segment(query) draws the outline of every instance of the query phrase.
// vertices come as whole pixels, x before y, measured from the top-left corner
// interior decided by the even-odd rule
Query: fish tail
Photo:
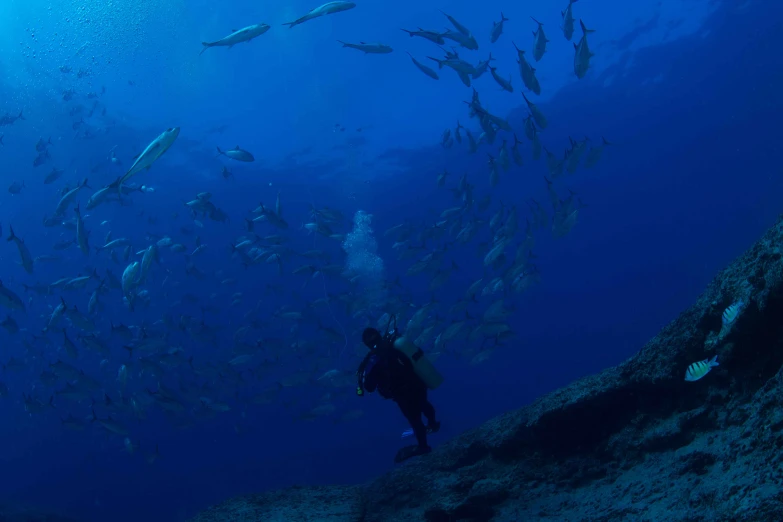
[[[596,31],[591,29],[586,28],[586,27],[582,20],[580,18],[580,25],[584,34],[588,34],[593,33]]]
[[[26,119],[23,114],[23,109],[19,112],[18,119],[25,120],[27,120]]]
[[[339,42],[337,43],[341,43],[343,47],[348,47],[348,44],[340,40],[336,40]]]
[[[434,61],[438,63],[439,69],[442,69],[443,65],[442,61],[436,58],[430,57],[428,56],[427,58]]]
[[[8,242],[13,241],[17,238],[12,227],[12,226],[9,225],[9,232],[10,234],[8,238],[7,239]]]
[[[207,49],[213,46],[214,45],[208,42],[201,42],[201,43],[203,47],[199,54],[199,56],[203,54]]]
[[[508,21],[509,19],[504,16],[503,12],[501,12],[501,21]]]
[[[606,138],[602,136],[602,140],[604,145],[610,145],[613,144],[607,141],[609,140],[606,140]]]

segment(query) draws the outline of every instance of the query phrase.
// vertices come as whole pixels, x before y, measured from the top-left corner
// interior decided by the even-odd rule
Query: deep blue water
[[[310,262],[293,253],[315,248],[330,252],[333,264],[345,262],[339,240],[306,233],[310,205],[340,209],[346,218],[334,231],[348,234],[355,211],[368,211],[388,281],[399,276],[403,288],[389,294],[410,296],[417,308],[432,299],[428,277],[404,274],[417,258],[398,260],[385,230],[407,220],[420,230],[435,223],[442,210],[459,204],[449,190],[465,172],[477,199],[493,194],[486,220],[503,204],[519,209],[521,240],[530,197],[548,207],[545,155],[536,163],[524,137],[524,165],[501,173],[500,185],[490,188],[486,153],[496,155],[500,140],[469,155],[464,144],[445,149],[439,145],[442,131],[460,122],[478,135],[478,122],[467,115],[471,91],[445,68],[436,83],[415,69],[405,51],[423,60],[440,52],[433,44],[408,37],[398,28],[445,28],[439,7],[471,27],[481,50],[459,52],[474,63],[491,51],[502,76],[511,77],[515,93],[501,92],[488,73],[474,82],[482,103],[524,135],[521,85],[511,41],[532,48],[530,14],[544,22],[551,43],[537,68],[543,96],[531,96],[550,120],[540,141],[559,156],[572,138],[611,141],[598,165],[554,180],[563,200],[571,189],[585,202],[576,225],[564,238],[553,238],[549,227],[536,231],[534,254],[541,281],[524,293],[507,293],[516,338],[497,348],[485,363],[469,365],[477,343],[459,343],[436,361],[447,381],[430,396],[444,425],[434,445],[573,380],[627,359],[691,302],[718,271],[757,239],[783,209],[779,128],[783,65],[776,31],[783,9],[773,2],[639,2],[631,13],[626,2],[581,0],[572,7],[592,30],[593,69],[580,81],[572,73],[573,47],[558,30],[560,6],[396,2],[393,8],[364,5],[289,29],[280,25],[316,7],[300,0],[279,8],[197,2],[119,3],[113,9],[82,7],[73,2],[11,1],[1,6],[0,116],[24,111],[25,119],[1,128],[2,183],[26,182],[21,194],[1,193],[0,220],[5,238],[10,224],[35,256],[54,253],[63,258],[25,274],[14,243],[0,244],[0,280],[24,299],[28,313],[9,312],[23,330],[15,335],[0,329],[0,361],[23,360],[26,368],[0,374],[10,393],[0,400],[0,500],[44,507],[87,520],[181,520],[232,495],[297,484],[354,483],[390,470],[405,421],[393,404],[372,396],[357,399],[350,384],[332,388],[313,381],[332,368],[351,375],[359,361],[359,334],[367,321],[352,319],[338,301],[302,319],[296,332],[273,318],[283,304],[302,311],[310,300],[349,292],[346,280],[292,275],[294,268]],[[61,334],[38,337],[60,297],[84,311],[97,280],[84,289],[38,296],[21,287],[109,269],[119,276],[127,263],[115,264],[105,254],[51,251],[55,242],[75,237],[72,230],[41,225],[56,205],[61,187],[87,176],[91,187],[76,198],[83,208],[90,194],[125,172],[106,159],[113,146],[124,167],[161,131],[176,125],[183,129],[169,153],[132,180],[154,187],[155,193],[129,195],[130,207],[108,202],[85,214],[92,247],[100,245],[106,232],[131,239],[134,255],[165,234],[193,250],[196,234],[209,247],[193,261],[207,276],[202,280],[186,274],[186,256],[163,249],[145,284],[153,302],[130,312],[116,289],[100,296],[105,308],[93,317],[111,352],[102,356],[81,347],[75,361],[64,351]],[[198,368],[230,359],[233,334],[256,303],[260,324],[246,339],[285,338],[287,345],[273,369],[249,373],[276,352],[268,347],[242,373],[242,382],[194,374],[186,362],[151,377],[110,333],[109,322],[149,326],[167,315],[201,317],[200,305],[218,306],[202,319],[217,331],[215,344],[170,327],[167,347],[180,346]],[[127,393],[143,398],[160,383],[175,388],[181,383],[210,384],[209,397],[232,408],[201,419],[198,399],[172,418],[152,403],[141,421],[125,410],[114,414],[140,448],[129,455],[121,437],[90,422],[90,400],[74,401],[56,396],[66,383],[41,384],[38,375],[57,359],[67,360],[102,383],[92,394],[98,416],[105,419],[104,394],[119,400],[118,367],[129,365]],[[261,201],[273,207],[279,190],[288,229],[281,232],[292,251],[281,255],[283,274],[267,262],[244,269],[229,247],[246,232],[242,221]],[[490,236],[485,229],[469,245],[448,249],[442,267],[455,260],[460,268],[435,295],[439,320],[449,323],[448,309],[485,270],[476,249]],[[263,20],[273,28],[250,44],[200,51],[200,43]],[[200,229],[182,204],[204,191],[231,217],[227,224],[200,217]],[[252,404],[246,397],[302,371],[312,380],[282,391],[270,405]],[[391,55],[367,55],[340,47],[335,41],[381,41],[395,47]],[[236,145],[252,151],[257,161],[246,165],[215,157],[214,149]],[[336,413],[311,421],[295,420],[332,392]],[[82,124],[96,135],[86,139],[72,128],[83,116],[69,113],[81,104],[87,113],[104,85],[97,110]],[[26,413],[21,394],[53,400],[56,407],[37,414]],[[50,161],[32,168],[36,140],[51,136]],[[510,20],[497,43],[489,45],[488,30],[502,11]],[[88,421],[84,431],[65,430],[60,421],[70,415]],[[318,322],[347,334],[346,341],[324,339]],[[359,408],[365,411],[360,419],[335,423],[342,413]],[[53,166],[66,171],[55,184],[42,184]],[[494,299],[482,298],[469,311],[477,318]],[[451,173],[445,189],[436,186],[436,176],[444,169]],[[199,302],[174,305],[186,292],[197,296]],[[277,233],[269,224],[256,224],[259,236]],[[312,350],[292,349],[292,342],[312,342]],[[151,466],[146,458],[157,444],[160,455]],[[241,304],[231,307],[231,293],[242,291]],[[219,174],[224,164],[235,174],[227,181]],[[80,332],[63,319],[70,339]],[[75,98],[63,101],[63,91],[73,88]]]

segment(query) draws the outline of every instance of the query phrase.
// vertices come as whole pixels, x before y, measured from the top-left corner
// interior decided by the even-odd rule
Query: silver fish
[[[207,48],[218,46],[224,46],[230,49],[235,45],[239,43],[250,42],[255,38],[264,34],[270,29],[270,26],[266,24],[256,24],[237,30],[233,30],[233,32],[217,41],[209,42],[202,42],[203,48],[199,54],[202,54]]]
[[[357,5],[353,2],[347,1],[334,1],[322,5],[312,10],[308,13],[292,22],[283,23],[290,28],[316,18],[323,16],[353,9]]]

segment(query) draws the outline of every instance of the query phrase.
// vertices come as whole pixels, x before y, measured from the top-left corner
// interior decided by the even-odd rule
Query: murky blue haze
[[[0,243],[0,281],[24,301],[26,311],[0,309],[0,320],[11,317],[21,329],[0,328],[0,383],[0,503],[54,510],[87,521],[179,521],[228,496],[297,484],[351,483],[370,479],[390,468],[405,421],[394,405],[375,396],[356,398],[353,373],[361,357],[360,331],[378,320],[384,303],[364,307],[363,286],[338,272],[324,277],[319,267],[346,263],[341,239],[307,231],[312,207],[338,209],[345,219],[330,225],[334,235],[348,234],[356,211],[369,212],[388,287],[386,298],[402,306],[401,323],[433,298],[437,303],[426,322],[439,332],[466,314],[448,312],[479,277],[489,283],[511,265],[537,201],[549,220],[538,224],[526,270],[537,282],[519,293],[510,287],[469,303],[466,328],[444,347],[426,344],[446,382],[430,396],[444,425],[433,445],[587,374],[627,359],[692,301],[716,272],[757,238],[783,208],[779,129],[783,65],[778,32],[783,7],[772,1],[644,0],[633,2],[582,0],[572,5],[576,28],[570,43],[559,29],[566,2],[371,2],[288,29],[283,25],[317,6],[302,0],[271,2],[5,0],[0,6],[0,116],[25,117],[0,128],[0,221],[5,239],[12,228],[33,256],[56,255],[25,272],[14,241]],[[441,135],[459,122],[478,137],[482,130],[466,104],[472,93],[452,71],[426,59],[444,55],[434,44],[399,31],[421,27],[442,31],[449,25],[439,8],[470,27],[480,50],[459,49],[459,56],[474,64],[492,55],[500,77],[511,78],[513,93],[503,91],[488,72],[473,82],[483,108],[508,121],[520,139],[524,165],[499,170],[499,184],[491,188],[487,153],[497,159],[503,140],[515,141],[505,130],[470,154],[467,139],[444,148]],[[537,136],[561,160],[571,138],[597,148],[603,135],[610,143],[598,162],[552,180],[560,202],[577,201],[578,219],[566,234],[553,233],[546,153],[536,162],[524,130],[527,110],[520,92],[537,104],[550,123]],[[159,262],[152,262],[133,311],[116,287],[99,292],[100,307],[90,316],[106,351],[89,350],[80,340],[87,332],[66,318],[42,334],[60,299],[84,312],[108,269],[116,276],[160,239]],[[146,188],[86,211],[88,197],[123,174],[149,142],[170,126],[182,128],[170,151],[131,181]],[[492,238],[487,221],[501,209],[517,209],[519,226],[503,267],[483,266]],[[548,51],[535,66],[542,95],[525,90],[517,68],[513,41],[532,59],[534,17],[545,24]],[[472,334],[490,304],[504,297],[509,324],[515,335],[500,342]],[[279,194],[286,230],[259,219],[253,229],[261,237],[280,235],[283,247],[250,236],[245,221],[261,201],[272,210]],[[63,393],[80,378],[40,379],[60,359],[98,382],[79,398]],[[200,48],[242,26],[270,23],[269,32],[233,48]],[[581,36],[579,18],[590,28],[591,68],[582,80],[574,76],[574,44]],[[53,245],[77,237],[67,225],[79,203],[91,247],[87,256],[75,244],[56,252]],[[442,211],[462,206],[459,226],[481,219],[475,240],[454,243],[455,220],[442,224]],[[81,289],[37,293],[23,289],[94,272],[99,275]],[[85,177],[89,182],[54,226],[45,226],[63,192]],[[206,191],[228,221],[192,214],[184,204]],[[129,260],[96,251],[108,232],[132,244]],[[247,268],[231,248],[248,236],[265,255]],[[367,54],[340,46],[336,40],[382,42],[395,50],[389,54]],[[242,164],[215,153],[238,145],[254,154],[255,162]],[[404,222],[413,230],[408,243],[393,250],[396,238],[384,232]],[[412,264],[433,251],[440,260],[419,275],[407,275]],[[473,189],[473,207],[453,195],[463,173]],[[160,406],[160,389],[177,390],[177,411]],[[405,51],[438,71],[438,82],[418,71]],[[498,41],[490,45],[489,32],[502,13],[509,19]],[[145,334],[163,342],[151,351],[122,349],[139,344]],[[33,166],[37,141],[52,138],[41,166]],[[112,333],[111,323],[132,326],[133,340]],[[439,270],[449,272],[446,285],[429,289]],[[307,250],[324,250],[329,260],[302,257]],[[59,180],[43,183],[54,167],[62,170]],[[489,193],[492,201],[484,212],[475,207]],[[246,363],[228,364],[238,354],[251,355]],[[79,352],[65,347],[62,328]],[[128,375],[124,386],[117,375],[124,364]],[[317,272],[293,272],[311,263]],[[173,252],[165,238],[187,250]],[[191,257],[198,241],[207,248]],[[448,171],[444,188],[436,179]]]

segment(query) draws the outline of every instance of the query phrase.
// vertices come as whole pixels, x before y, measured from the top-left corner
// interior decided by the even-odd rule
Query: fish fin
[[[580,25],[584,34],[588,34],[593,33],[596,31],[586,28],[586,27],[581,19],[580,20]]]

